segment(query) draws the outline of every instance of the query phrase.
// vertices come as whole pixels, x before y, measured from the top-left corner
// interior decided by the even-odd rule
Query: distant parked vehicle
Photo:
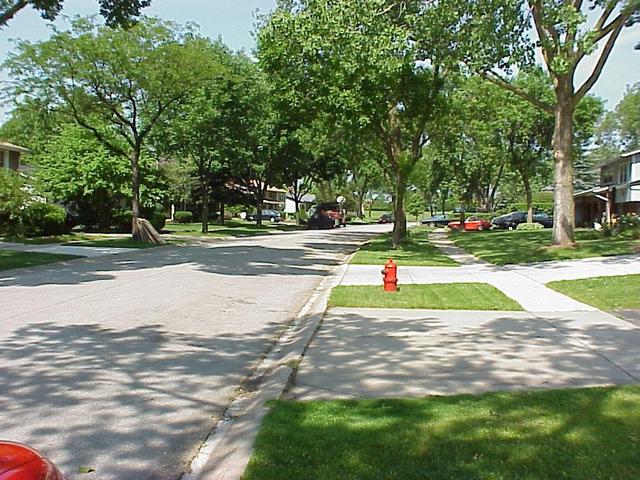
[[[511,212],[511,213],[494,218],[491,222],[494,228],[515,229],[519,224],[527,222],[527,212],[521,211]],[[553,218],[544,212],[535,212],[533,216],[533,222],[542,224],[546,228],[553,228]]]
[[[268,220],[272,222],[280,222],[282,219],[280,212],[273,210],[266,209],[261,211],[261,216],[262,220]],[[258,217],[257,211],[246,216],[247,221],[256,221]]]
[[[466,218],[462,229],[460,221],[452,221],[448,223],[448,227],[452,230],[479,231],[482,231],[491,228],[491,224],[488,220],[481,219],[475,216],[471,216]]]
[[[63,475],[52,462],[35,450],[25,445],[16,442],[0,441],[0,480],[64,480]]]
[[[387,213],[385,213],[379,217],[378,222],[380,224],[385,224],[392,223],[394,222],[394,218],[393,214]]]
[[[346,211],[342,209],[340,203],[325,203],[316,205],[310,208],[308,214],[307,227],[311,229],[332,229],[338,227],[346,227]]]
[[[421,221],[421,224],[426,225],[432,227],[441,226],[443,227],[448,225],[450,221],[449,217],[444,214],[436,214],[429,218]]]

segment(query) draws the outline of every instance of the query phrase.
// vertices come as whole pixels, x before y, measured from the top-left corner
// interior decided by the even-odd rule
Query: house
[[[300,199],[298,203],[299,209],[303,211],[307,211],[310,207],[316,203],[316,196],[313,194],[304,194]],[[296,214],[296,204],[294,195],[292,193],[288,193],[286,197],[285,207],[284,212],[288,214]]]
[[[287,190],[279,188],[268,186],[265,193],[265,197],[263,203],[264,208],[278,211],[282,212],[285,208]]]
[[[600,185],[589,190],[578,192],[574,195],[575,207],[575,220],[577,226],[592,226],[594,222],[610,222],[612,215],[620,216],[631,213],[640,214],[640,150],[635,150],[607,160],[600,165]]]
[[[17,172],[21,170],[21,154],[28,152],[28,149],[6,142],[0,142],[0,169],[12,170]]]

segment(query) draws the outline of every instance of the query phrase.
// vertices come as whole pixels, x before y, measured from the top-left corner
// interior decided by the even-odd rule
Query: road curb
[[[299,365],[307,348],[313,339],[323,319],[331,289],[340,282],[348,266],[345,262],[332,269],[314,290],[309,299],[282,334],[245,384],[245,391],[236,397],[226,409],[222,418],[202,446],[191,464],[190,472],[183,475],[181,480],[238,480],[242,475],[253,453],[253,447],[263,418],[268,411],[267,401],[280,398],[290,389]],[[345,260],[352,256],[346,255]]]

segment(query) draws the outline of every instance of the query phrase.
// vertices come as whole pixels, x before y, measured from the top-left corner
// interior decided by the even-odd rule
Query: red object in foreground
[[[63,476],[54,464],[35,450],[19,443],[0,440],[0,480],[64,480]]]
[[[469,231],[479,231],[486,230],[491,228],[491,224],[489,221],[472,216],[467,218],[464,223],[464,230]],[[448,227],[453,230],[460,230],[460,221],[453,221],[448,223]]]
[[[393,292],[397,291],[397,285],[398,281],[397,276],[397,266],[392,259],[388,259],[390,260],[385,264],[384,269],[382,272],[383,276],[384,287],[384,291]]]

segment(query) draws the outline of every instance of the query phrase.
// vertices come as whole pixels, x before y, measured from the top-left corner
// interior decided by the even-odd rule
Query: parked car
[[[496,228],[509,229],[516,228],[519,223],[526,222],[527,213],[517,211],[496,217],[491,220],[491,224]]]
[[[511,213],[494,218],[491,222],[495,228],[512,229],[516,228],[519,224],[527,222],[527,212],[521,211],[511,212]],[[533,221],[541,224],[546,228],[553,228],[553,218],[544,212],[534,212]]]
[[[470,216],[464,221],[463,229],[467,231],[482,231],[491,228],[491,224],[488,220],[481,219],[475,216]],[[460,225],[461,227],[460,221],[452,221],[448,223],[448,227],[452,230],[461,230]]]
[[[544,212],[537,212],[539,213],[534,213],[533,218],[534,223],[538,223],[542,224],[544,228],[552,228],[554,223],[553,217]]]
[[[378,222],[380,224],[385,224],[392,223],[394,222],[394,218],[393,214],[387,213],[385,213],[379,217]]]
[[[311,229],[331,229],[337,227],[346,227],[346,212],[339,203],[323,203],[311,207],[308,213],[307,227]]]
[[[272,222],[280,222],[282,219],[280,212],[274,210],[266,209],[261,211],[261,216],[262,220],[268,220]],[[256,221],[258,217],[257,211],[246,216],[247,221]]]
[[[0,441],[0,480],[64,480],[63,475],[52,462],[35,450],[25,445],[19,443],[6,441]]]
[[[449,217],[444,214],[436,214],[429,218],[422,220],[421,224],[430,226],[431,227],[441,226],[443,227],[448,225],[450,221]]]

